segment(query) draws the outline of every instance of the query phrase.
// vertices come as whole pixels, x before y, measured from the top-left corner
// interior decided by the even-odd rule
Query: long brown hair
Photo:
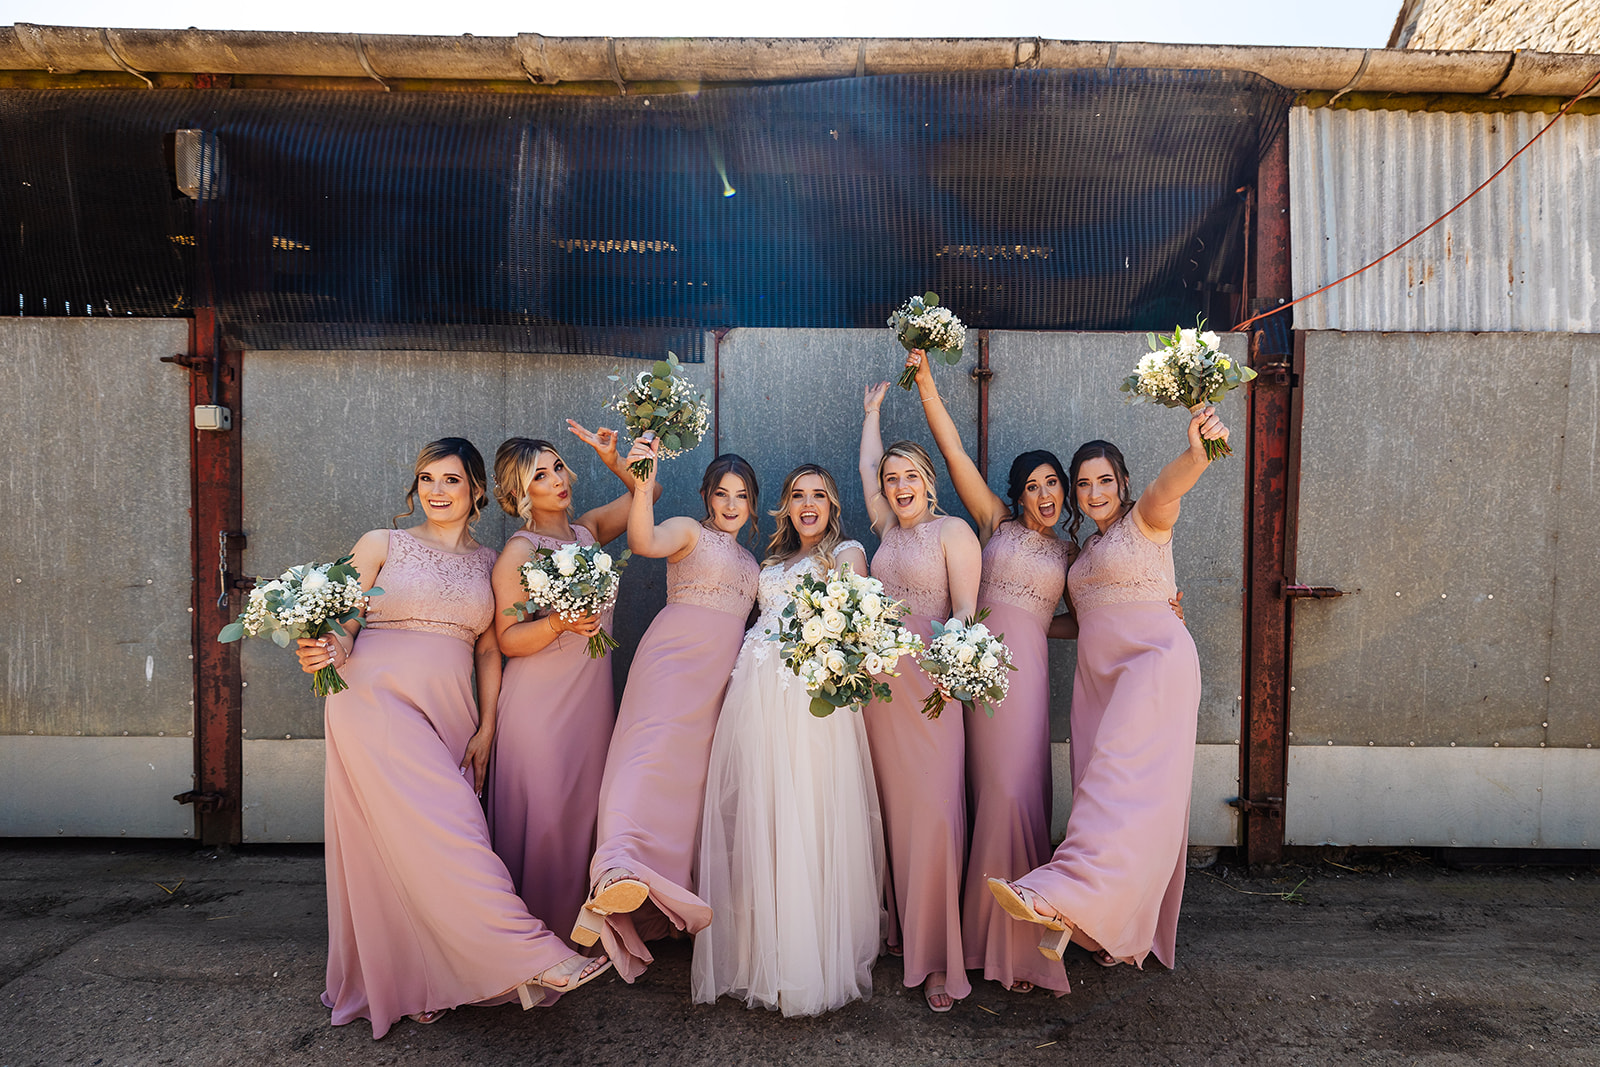
[[[789,517],[787,503],[797,481],[807,475],[817,475],[821,479],[830,507],[830,517],[824,534],[813,550],[824,567],[831,568],[833,564],[833,552],[842,540],[841,498],[835,479],[824,467],[808,462],[792,470],[786,477],[779,495],[777,509],[768,512],[777,519],[777,527],[769,542],[763,566],[781,561],[801,550],[801,538]]]
[[[758,537],[758,518],[759,488],[755,472],[751,465],[739,455],[730,453],[717,456],[706,468],[699,491],[707,513],[701,524],[710,527],[714,525],[711,500],[724,475],[733,474],[743,481],[748,495],[750,545],[755,547]]]
[[[447,437],[427,443],[420,450],[414,465],[413,480],[406,494],[407,511],[392,516],[391,525],[398,529],[398,520],[414,515],[420,475],[427,466],[444,458],[455,457],[460,460],[465,471],[471,493],[472,508],[468,520],[469,525],[477,520],[488,500],[484,461],[479,451],[465,438]]]
[[[577,480],[575,473],[550,441],[515,436],[502,443],[496,451],[494,466],[495,498],[507,514],[520,518],[525,524],[532,521],[531,503],[527,495],[527,486],[533,475],[538,457],[547,451],[567,466],[567,482],[570,495],[567,510],[569,518],[575,505]]]
[[[1123,455],[1115,445],[1102,440],[1094,440],[1081,445],[1074,454],[1070,463],[1068,484],[1069,492],[1067,497],[1070,514],[1068,529],[1069,539],[1075,543],[1079,529],[1084,517],[1077,503],[1076,482],[1081,466],[1090,459],[1101,458],[1109,462],[1117,479],[1119,500],[1121,504],[1120,518],[1126,515],[1135,502],[1129,491],[1129,475]]]

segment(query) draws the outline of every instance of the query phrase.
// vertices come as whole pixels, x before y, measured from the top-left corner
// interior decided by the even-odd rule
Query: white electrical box
[[[194,409],[194,425],[197,430],[206,431],[227,431],[232,429],[231,411],[227,406],[213,405],[196,405]]]

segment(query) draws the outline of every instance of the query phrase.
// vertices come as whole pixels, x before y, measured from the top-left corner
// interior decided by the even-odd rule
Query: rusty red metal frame
[[[1289,613],[1285,592],[1286,576],[1291,573],[1293,514],[1297,493],[1299,403],[1293,352],[1271,350],[1271,333],[1253,332],[1250,361],[1260,376],[1248,392],[1249,431],[1245,576],[1244,683],[1241,718],[1240,808],[1244,822],[1243,845],[1247,863],[1278,863],[1283,853],[1286,793],[1288,723]],[[1288,146],[1286,130],[1280,133],[1261,160],[1258,180],[1254,312],[1278,306],[1291,297]]]
[[[987,481],[989,470],[989,406],[990,384],[994,375],[990,365],[990,331],[982,328],[979,332],[977,363],[971,372],[978,385],[977,418],[976,464],[982,477]]]
[[[231,408],[233,425],[229,431],[198,431],[191,424],[192,606],[193,610],[195,783],[193,791],[174,799],[196,806],[196,839],[208,845],[234,844],[242,841],[242,685],[239,644],[220,644],[215,635],[238,614],[244,593],[238,587],[244,541],[242,530],[241,403],[242,353],[220,348],[215,311],[210,308],[198,308],[190,328],[190,405],[215,404]],[[225,574],[219,572],[219,544],[222,548]]]

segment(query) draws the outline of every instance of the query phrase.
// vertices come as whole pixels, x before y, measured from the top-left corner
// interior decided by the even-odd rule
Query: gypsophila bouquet
[[[667,359],[654,362],[650,368],[635,375],[630,384],[611,400],[608,406],[620,413],[630,437],[637,440],[649,433],[660,442],[658,458],[672,458],[695,447],[703,437],[709,424],[709,407],[704,394],[695,392],[674,353],[669,352]],[[648,476],[653,467],[653,460],[642,458],[628,467],[639,479]],[[620,382],[623,377],[619,373],[608,376],[610,380]]]
[[[557,549],[538,548],[520,570],[521,583],[528,596],[526,601],[514,604],[505,612],[522,622],[539,609],[550,611],[569,621],[600,613],[615,602],[620,582],[620,573],[632,555],[626,549],[616,561],[598,545],[567,544]],[[587,650],[590,658],[597,658],[619,645],[603,628],[588,639]]]
[[[949,366],[959,362],[966,335],[965,325],[946,307],[939,306],[939,295],[930,291],[920,296],[912,296],[890,316],[887,324],[907,352],[917,349],[925,351],[929,358],[938,358]],[[915,385],[915,367],[906,367],[899,380],[900,387],[909,390]]]
[[[330,564],[306,564],[292,567],[276,579],[258,580],[249,595],[245,611],[219,632],[217,640],[225,643],[265,635],[280,647],[288,648],[298,638],[315,639],[334,632],[335,627],[354,620],[359,626],[370,596],[382,595],[378,587],[363,593],[358,570],[349,564],[354,557],[348,555]],[[316,670],[311,685],[318,698],[345,690],[348,686],[332,665]]]
[[[1198,320],[1195,329],[1177,328],[1171,336],[1146,334],[1151,353],[1141,359],[1135,372],[1120,383],[1120,390],[1131,394],[1130,402],[1146,401],[1193,412],[1206,405],[1218,402],[1230,391],[1254,379],[1256,371],[1219,352],[1220,340],[1214,332],[1204,330],[1204,320]],[[1208,460],[1233,453],[1226,441],[1206,438],[1204,444]]]
[[[1004,699],[1009,687],[1008,673],[1015,670],[1009,650],[1003,643],[1003,635],[994,636],[982,622],[990,613],[985,609],[966,622],[953,618],[945,623],[932,623],[933,637],[919,663],[937,685],[922,707],[923,714],[930,719],[939,718],[948,697],[983,708],[989,717],[993,716],[995,704]]]
[[[795,675],[800,676],[812,698],[809,709],[814,716],[825,717],[838,708],[861,705],[875,697],[885,703],[893,699],[888,684],[873,676],[895,676],[899,657],[918,653],[923,646],[919,635],[898,625],[905,606],[885,595],[880,581],[855,574],[847,563],[820,576],[807,571],[790,586],[791,601],[782,612],[780,630],[771,638],[782,643],[781,655]]]

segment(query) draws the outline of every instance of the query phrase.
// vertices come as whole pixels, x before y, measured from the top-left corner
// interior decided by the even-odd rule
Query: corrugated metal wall
[[[1293,309],[1296,328],[1310,330],[1600,332],[1600,115],[1569,114],[1491,185],[1434,230],[1372,270]],[[1549,122],[1553,115],[1533,112],[1464,113],[1296,108],[1290,112],[1291,218],[1294,293],[1306,294],[1386,253],[1433,221],[1486,179]]]

